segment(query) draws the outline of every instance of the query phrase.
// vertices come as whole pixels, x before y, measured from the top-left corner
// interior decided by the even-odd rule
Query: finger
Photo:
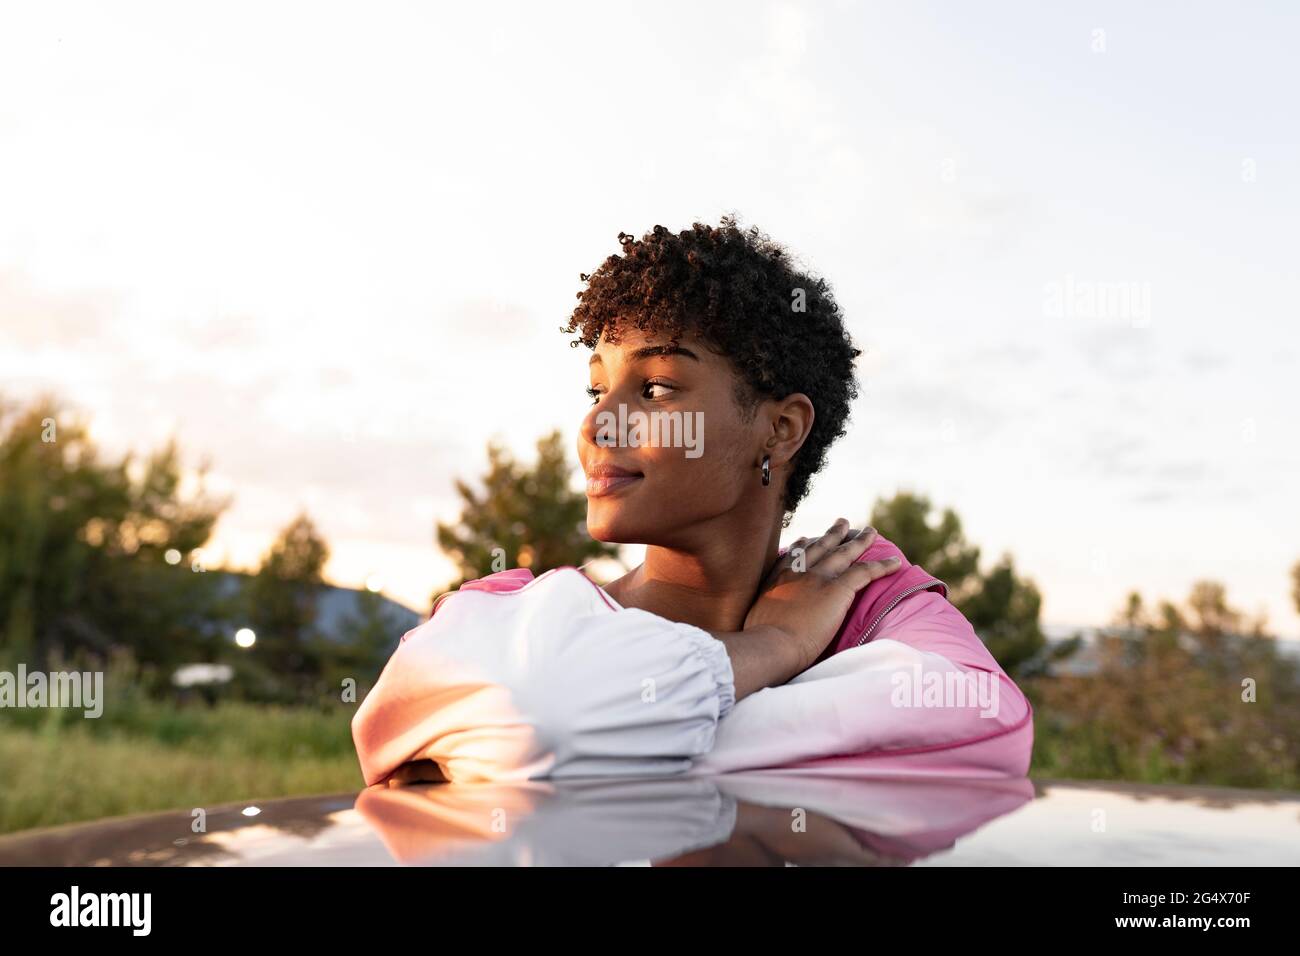
[[[790,544],[784,553],[779,555],[764,578],[761,588],[764,590],[771,586],[780,575],[791,567],[796,559],[800,555],[806,543],[806,539],[801,537]]]
[[[843,541],[849,527],[848,520],[839,517],[831,526],[824,535],[811,543],[805,548],[806,564],[809,569],[819,563],[822,558]]]
[[[901,560],[897,557],[890,557],[879,561],[853,562],[839,577],[837,581],[850,587],[856,592],[875,580],[896,572],[901,566]]]
[[[838,575],[843,573],[851,564],[855,562],[868,550],[878,537],[877,533],[874,528],[869,527],[859,532],[829,553],[818,567],[827,573]]]
[[[776,569],[777,574],[797,565],[803,571],[806,567],[806,550],[808,546],[808,538],[800,537],[790,545]]]

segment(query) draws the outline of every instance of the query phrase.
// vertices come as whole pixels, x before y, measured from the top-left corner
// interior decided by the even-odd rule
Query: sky
[[[252,568],[278,529],[305,507],[331,542],[330,580],[352,586],[368,579],[416,609],[455,572],[434,544],[433,524],[458,514],[453,480],[482,474],[490,437],[527,456],[538,436],[558,426],[573,442],[587,406],[585,356],[560,333],[585,273],[617,249],[616,235],[737,215],[774,236],[832,285],[859,347],[862,388],[849,428],[793,521],[790,536],[820,531],[840,514],[862,523],[876,498],[909,488],[957,511],[989,562],[1007,551],[1042,590],[1048,625],[1106,623],[1129,591],[1181,600],[1196,579],[1223,580],[1232,602],[1300,640],[1287,571],[1300,557],[1300,282],[1295,225],[1300,218],[1299,12],[1292,5],[950,3],[363,4],[5,4],[0,15],[0,395],[21,400],[52,391],[85,415],[108,450],[145,450],[176,435],[191,467],[209,461],[208,487],[233,498],[207,551],[208,561]]]

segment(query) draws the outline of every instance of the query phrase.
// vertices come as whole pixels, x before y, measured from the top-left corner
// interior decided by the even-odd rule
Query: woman
[[[640,240],[620,233],[621,250],[589,277],[566,331],[591,350],[588,412],[579,435],[578,456],[587,477],[588,531],[599,541],[647,544],[645,563],[601,589],[573,567],[534,577],[523,568],[487,575],[440,599],[430,620],[406,635],[352,723],[366,783],[411,779],[479,780],[551,776],[709,772],[870,755],[881,773],[1024,774],[1033,728],[1029,704],[946,597],[945,588],[870,529],[855,532],[844,519],[781,552],[779,537],[845,425],[856,390],[853,347],[829,287],[795,268],[780,245],[727,219],[674,234],[658,225]]]

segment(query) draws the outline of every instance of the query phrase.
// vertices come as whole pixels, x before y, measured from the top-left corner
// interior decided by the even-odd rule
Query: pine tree
[[[322,666],[319,636],[316,629],[318,596],[322,582],[322,571],[330,553],[328,547],[309,517],[304,512],[282,529],[246,588],[247,616],[257,641],[250,653],[257,665],[273,676],[283,690],[297,695],[316,694]]]
[[[595,558],[617,555],[617,546],[592,540],[585,529],[586,496],[569,488],[572,469],[566,458],[562,434],[557,430],[537,441],[537,461],[531,469],[515,461],[503,447],[491,442],[488,447],[489,466],[479,493],[459,479],[455,485],[464,505],[458,522],[437,525],[437,542],[457,563],[460,576],[448,589],[455,589],[466,581],[508,568],[529,568],[535,573],[562,566],[579,566]]]

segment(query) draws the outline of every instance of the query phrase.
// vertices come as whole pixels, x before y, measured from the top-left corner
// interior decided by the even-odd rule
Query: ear
[[[764,411],[768,427],[761,453],[771,456],[771,464],[774,470],[788,466],[808,437],[815,417],[814,405],[804,393],[793,393],[780,400],[769,400]]]

